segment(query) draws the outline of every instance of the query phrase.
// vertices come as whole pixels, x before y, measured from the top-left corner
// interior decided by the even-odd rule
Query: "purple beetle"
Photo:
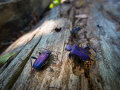
[[[87,51],[89,48],[90,47],[86,47],[84,48],[78,47],[75,45],[71,46],[73,45],[67,45],[65,49],[68,51],[70,51],[70,54],[68,55],[73,55],[77,56],[83,60],[84,61],[90,60],[90,57],[87,55],[91,53]]]
[[[43,66],[46,64],[46,60],[47,60],[51,53],[52,52],[48,50],[42,53],[39,53],[39,57],[37,57],[39,58],[33,57],[30,58],[36,59],[34,63],[33,64],[33,68],[38,69],[36,70],[40,70],[42,67]]]

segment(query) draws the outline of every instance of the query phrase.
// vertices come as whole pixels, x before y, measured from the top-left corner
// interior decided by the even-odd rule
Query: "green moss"
[[[9,53],[4,55],[0,57],[0,66],[1,66],[5,63],[12,57],[16,54],[12,52],[13,53]]]

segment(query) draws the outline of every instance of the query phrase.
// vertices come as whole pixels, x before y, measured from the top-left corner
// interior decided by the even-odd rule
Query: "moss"
[[[12,76],[8,82],[4,87],[3,90],[10,90],[18,78],[21,73],[23,69],[30,57],[33,51],[36,47],[40,41],[41,40],[41,36],[40,38],[36,44],[35,45],[27,56],[22,62],[19,67]]]

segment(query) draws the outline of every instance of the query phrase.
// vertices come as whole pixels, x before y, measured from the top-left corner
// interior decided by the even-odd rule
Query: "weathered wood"
[[[0,75],[0,86],[1,88],[7,90],[5,89],[10,89],[11,87],[14,83],[21,72],[23,68],[26,63],[33,52],[34,48],[36,50],[35,48],[40,49],[36,51],[38,52],[43,48],[49,48],[47,47],[52,46],[53,48],[51,49],[55,49],[54,48],[53,43],[56,44],[56,48],[60,48],[55,50],[58,50],[55,52],[61,52],[61,54],[63,50],[64,44],[65,40],[66,41],[70,31],[69,29],[70,27],[70,21],[65,19],[64,18],[60,19],[57,18],[59,14],[59,9],[58,11],[56,10],[60,8],[58,7],[54,9],[53,9],[43,21],[45,22],[39,27],[38,28],[38,29],[29,34],[30,36],[27,35],[22,37],[18,42],[23,39],[26,38],[25,41],[22,42],[23,45],[22,48],[19,49],[19,52],[17,56],[12,60],[8,66]],[[57,35],[57,32],[53,29],[61,27],[62,28],[61,32],[63,33],[59,33]],[[63,4],[63,9],[60,11],[64,12],[69,9],[69,6],[64,6]],[[17,46],[20,45],[21,45],[21,43],[17,43]],[[57,11],[56,14],[53,14],[53,12],[54,12]],[[27,39],[30,42],[26,42]],[[16,43],[15,43],[11,46],[14,46]],[[62,60],[62,54],[60,56]],[[37,46],[39,45],[39,47],[35,47]],[[24,44],[25,42],[26,44],[26,45]],[[58,46],[59,44],[60,46],[60,47]],[[36,53],[35,51],[34,53]],[[67,37],[64,37],[65,36]]]
[[[71,14],[70,17],[68,18],[59,18],[60,10],[59,6],[48,12],[45,18],[38,24],[38,28],[34,31],[32,31],[29,37],[25,36],[26,38],[24,42],[23,40],[23,46],[18,51],[19,52],[17,56],[12,60],[8,66],[0,75],[1,88],[3,89],[20,90],[44,90],[48,89],[69,90],[119,90],[120,86],[120,77],[119,73],[120,63],[119,58],[120,60],[120,51],[119,47],[118,47],[120,43],[119,40],[120,36],[119,35],[119,31],[117,26],[118,24],[118,19],[117,21],[112,18],[108,14],[107,10],[109,10],[103,4],[99,4],[96,2],[95,4],[84,6],[84,8],[74,8],[74,15],[71,15],[73,14],[73,10],[71,10]],[[65,51],[65,47],[66,43],[69,43],[76,44],[81,47],[85,47],[86,45],[90,45],[90,49],[91,55],[90,54],[91,60],[89,61],[83,62],[76,58],[69,59],[68,56],[68,52]],[[32,69],[31,64],[31,56],[36,56],[37,58],[39,53],[45,50],[48,49],[52,51],[52,55],[50,57],[48,61],[48,64],[44,66],[42,70],[37,71]],[[62,9],[61,8],[61,13],[63,17],[67,17],[67,13],[70,7],[69,5],[61,5]],[[71,37],[70,32],[74,26],[75,27],[81,25],[82,29],[76,33],[76,37]],[[84,18],[80,19],[74,18],[75,14],[76,15],[80,15],[81,14],[85,14],[89,18]],[[55,32],[55,28],[61,28],[61,32]],[[116,16],[115,12],[111,12],[113,16]],[[72,18],[73,18],[75,22],[73,26],[73,22]],[[17,49],[13,50],[14,51],[18,52]],[[33,58],[32,60],[32,64],[34,62]],[[16,43],[18,46],[19,44]]]
[[[42,26],[41,31],[43,31],[43,35],[39,43],[36,47],[31,56],[38,56],[38,52],[42,51],[46,49],[48,49],[52,51],[52,56],[50,57],[50,61],[49,65],[45,69],[38,72],[36,71],[31,71],[31,65],[30,58],[26,65],[24,69],[18,79],[14,85],[12,89],[16,89],[16,86],[18,90],[24,89],[28,89],[32,90],[33,89],[37,89],[44,90],[49,88],[50,87],[55,87],[59,88],[63,85],[62,81],[63,75],[65,63],[63,62],[66,62],[67,55],[68,54],[64,53],[64,48],[66,41],[66,39],[67,41],[70,34],[71,21],[70,23],[70,21],[64,18],[61,19],[51,20],[46,21]],[[56,32],[53,30],[57,27],[62,27],[62,29],[60,32]],[[50,72],[50,68],[51,69],[55,70],[52,72]],[[60,74],[60,76],[58,75],[55,74]],[[35,83],[38,82],[40,83]],[[61,70],[62,68],[63,70]],[[64,64],[61,64],[62,63]],[[58,81],[59,80],[61,81]],[[56,82],[57,81],[59,82]]]
[[[0,53],[2,53],[4,49],[10,45],[13,41],[11,39],[19,37],[22,34],[21,31],[24,32],[29,31],[31,28],[33,24],[32,23],[36,24],[39,20],[39,18],[43,13],[49,5],[52,0],[24,0],[25,1],[21,0],[4,0],[4,2],[0,2],[0,18],[1,16],[0,21]],[[17,36],[15,32],[19,32],[17,34]],[[35,19],[36,17],[36,21]]]
[[[104,11],[107,11],[103,9],[100,11],[103,6],[98,4],[94,4],[96,5],[91,9],[91,14],[89,19],[88,22],[87,33],[88,31],[87,37],[89,38],[91,46],[96,50],[97,58],[95,70],[92,74],[91,72],[91,81],[93,88],[93,89],[108,90],[116,90],[120,89],[120,74],[119,76],[120,70],[119,71],[120,66],[120,51],[119,46],[120,42],[119,38],[120,38],[119,32],[117,30],[117,25],[115,21],[110,21],[112,20],[108,17],[111,15],[105,14],[102,11],[106,12]],[[114,4],[113,7],[114,9]],[[112,8],[111,6],[110,8]],[[98,26],[99,24],[99,28]]]
[[[33,30],[30,32],[24,35],[20,38],[17,40],[4,51],[1,55],[1,56],[8,53],[14,52],[15,54],[13,57],[8,60],[9,61],[5,63],[2,67],[1,69],[0,67],[0,73],[4,71],[4,70],[7,66],[13,59],[14,58],[15,58],[26,45],[28,43],[32,40],[39,29],[38,26],[39,24],[40,26],[40,22],[37,26],[35,26]]]

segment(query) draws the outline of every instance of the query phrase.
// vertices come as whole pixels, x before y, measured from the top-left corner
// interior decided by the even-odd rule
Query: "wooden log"
[[[71,18],[59,18],[60,9],[59,6],[47,13],[46,17],[42,20],[40,24],[38,24],[38,29],[32,32],[31,37],[27,38],[29,42],[24,41],[25,45],[20,49],[18,54],[10,63],[0,75],[0,85],[1,89],[5,90],[7,89],[16,90],[27,90],[25,89],[31,90],[35,89],[36,90],[56,89],[61,90],[119,90],[120,86],[120,82],[119,77],[120,79],[119,71],[120,73],[119,67],[120,63],[119,58],[120,58],[119,41],[120,35],[119,37],[119,32],[117,29],[118,21],[114,20],[114,21],[110,19],[110,18],[106,12],[107,8],[106,10],[102,3],[102,5],[96,2],[92,7],[91,9],[88,9],[92,6],[88,6],[83,8],[78,9],[74,8],[75,12],[74,13],[75,15],[78,10],[77,15],[78,15],[83,13],[87,15],[89,19],[82,19],[78,21],[72,14],[73,11],[71,11]],[[81,61],[77,58],[69,59],[68,56],[68,52],[65,51],[65,47],[66,43],[70,43],[79,45],[80,47],[84,47],[89,44],[91,54],[90,56],[91,60],[89,61],[83,62]],[[48,61],[48,64],[38,71],[33,69],[31,65],[31,56],[36,56],[37,58],[39,53],[45,50],[48,49],[52,51],[52,55],[50,57]],[[76,33],[76,37],[71,37],[70,32],[73,29],[71,28],[76,26],[81,25],[82,22],[84,24],[81,30]],[[61,12],[63,17],[67,17],[69,16],[64,16],[69,9],[71,7],[68,5],[61,5],[62,9]],[[60,28],[62,29],[58,32],[55,31],[56,28]],[[72,24],[72,17],[76,23]],[[104,7],[104,9],[101,10],[101,7]],[[32,64],[34,62],[33,58],[32,60]],[[67,41],[72,39],[72,41]]]
[[[98,4],[95,4],[94,8],[91,9],[91,13],[90,17],[88,21],[88,25],[87,30],[88,30],[87,37],[89,38],[91,46],[96,50],[97,58],[96,64],[94,72],[90,74],[91,79],[90,83],[92,83],[91,88],[93,85],[93,89],[98,90],[118,90],[120,87],[120,74],[119,76],[120,69],[119,71],[120,65],[120,56],[119,41],[120,35],[118,34],[116,21],[112,21],[109,17],[111,15],[103,13],[103,11],[106,12],[106,9],[103,9],[101,10],[102,5]]]
[[[31,27],[39,21],[39,18],[43,13],[52,1],[52,0],[24,0],[25,1],[21,0],[3,0],[3,2],[0,2],[0,30],[1,30],[0,33],[0,53],[2,53],[5,48],[12,43],[12,40],[14,40],[18,37],[21,36],[22,32],[25,32],[31,29]],[[18,32],[17,34],[14,32]]]
[[[37,52],[42,49],[43,48],[47,48],[54,45],[53,44],[53,43],[56,44],[56,46],[57,50],[56,48],[57,51],[55,52],[61,52],[61,54],[63,50],[64,44],[65,40],[66,41],[70,31],[69,29],[70,27],[70,21],[63,18],[61,19],[57,19],[58,15],[59,15],[59,11],[56,10],[60,8],[58,7],[56,7],[56,8],[49,12],[49,13],[44,20],[41,20],[45,22],[39,27],[38,28],[38,29],[32,32],[33,33],[29,35],[31,36],[26,35],[25,37],[23,36],[26,40],[25,41],[23,41],[23,45],[24,43],[25,42],[27,44],[18,50],[20,50],[18,54],[10,63],[0,75],[0,87],[5,90],[8,89],[10,89],[12,85],[13,85],[17,78],[20,74],[23,68],[26,63],[33,52],[35,50],[33,49],[37,50]],[[69,9],[69,5],[67,6],[62,5],[63,9],[60,11],[64,12]],[[61,28],[61,33],[57,33],[55,30],[55,28]],[[28,39],[31,39],[30,42],[26,42],[26,41]],[[57,47],[57,44],[61,44],[61,46],[59,47]],[[57,11],[56,14],[53,14],[54,11]],[[22,43],[16,43],[18,44],[17,46]],[[62,60],[62,54],[60,56]],[[39,47],[36,48],[36,46],[38,46],[39,44]],[[33,53],[36,53],[37,56],[37,54],[36,51]],[[32,67],[28,68],[28,69],[32,69],[30,68]],[[24,39],[23,38],[21,39],[20,40]],[[54,49],[54,48],[55,47],[51,48]],[[36,49],[40,49],[38,50]],[[56,19],[58,20],[55,20]],[[65,36],[67,37],[64,37]]]

